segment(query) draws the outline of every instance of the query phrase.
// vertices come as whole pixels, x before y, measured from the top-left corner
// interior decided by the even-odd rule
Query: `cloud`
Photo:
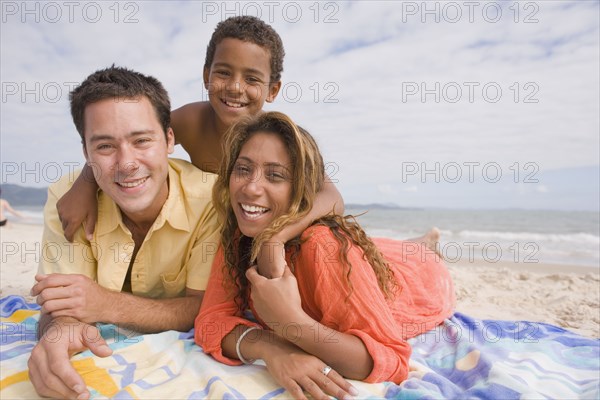
[[[434,163],[497,162],[508,175],[513,164],[535,163],[541,171],[597,165],[600,157],[599,38],[598,2],[496,2],[485,11],[481,2],[471,12],[462,2],[400,2],[378,1],[277,3],[273,8],[257,2],[154,2],[98,3],[102,9],[102,19],[92,24],[82,14],[84,2],[76,9],[71,23],[65,8],[59,22],[35,21],[33,15],[3,14],[1,45],[2,94],[0,131],[2,144],[0,154],[3,163],[83,162],[80,144],[68,112],[68,83],[79,82],[96,69],[115,63],[157,76],[170,92],[174,107],[207,98],[201,78],[206,46],[217,22],[241,10],[260,15],[281,34],[286,50],[283,78],[284,90],[267,109],[285,111],[315,135],[327,161],[338,166],[336,175],[341,193],[352,197],[346,201],[377,201],[381,186],[401,187],[401,162]],[[64,89],[56,102],[42,89],[53,82]],[[401,202],[405,189],[387,192],[388,200]],[[39,98],[26,93],[39,83]],[[492,22],[496,5],[502,10],[499,20]],[[497,196],[510,196],[496,184]],[[456,5],[460,10],[460,19],[454,19]],[[20,6],[22,2],[2,2]]]

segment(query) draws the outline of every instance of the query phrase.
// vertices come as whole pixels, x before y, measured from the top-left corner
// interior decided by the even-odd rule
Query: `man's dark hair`
[[[85,108],[90,104],[103,100],[112,98],[122,101],[126,99],[138,99],[144,96],[148,98],[164,131],[165,135],[170,125],[170,102],[168,94],[161,83],[155,77],[147,76],[131,70],[114,66],[96,71],[87,77],[80,85],[70,92],[70,100],[71,114],[76,127],[85,145],[84,130],[84,116]]]
[[[227,19],[218,23],[210,39],[207,49],[204,68],[209,70],[212,63],[217,46],[224,38],[232,38],[247,42],[253,43],[269,51],[270,55],[270,64],[271,70],[270,83],[278,82],[281,78],[281,74],[283,70],[283,60],[285,53],[282,41],[280,37],[272,27],[256,17],[250,16],[235,16]]]

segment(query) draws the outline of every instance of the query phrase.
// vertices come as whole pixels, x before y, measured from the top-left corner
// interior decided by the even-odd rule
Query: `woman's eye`
[[[239,175],[247,175],[250,173],[250,169],[248,166],[242,165],[236,165],[234,169],[235,173]]]

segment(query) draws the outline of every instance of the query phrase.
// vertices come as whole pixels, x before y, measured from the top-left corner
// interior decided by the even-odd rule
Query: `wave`
[[[464,230],[456,233],[452,236],[469,239],[473,238],[482,239],[497,239],[505,241],[515,241],[526,242],[524,241],[539,242],[568,243],[574,243],[584,245],[600,245],[600,236],[598,236],[583,232],[567,234],[558,234],[554,233],[546,234],[526,232],[508,232],[486,231],[480,231]]]

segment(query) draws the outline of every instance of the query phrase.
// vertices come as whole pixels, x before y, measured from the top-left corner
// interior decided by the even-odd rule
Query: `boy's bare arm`
[[[72,243],[76,230],[85,222],[84,226],[87,239],[91,242],[97,219],[98,206],[97,201],[97,194],[98,186],[94,178],[92,169],[86,164],[70,189],[57,201],[56,206],[63,229],[65,238]]]
[[[275,235],[267,242],[262,247],[259,253],[257,262],[260,274],[268,278],[282,277],[285,267],[284,244],[291,239],[299,235],[313,223],[313,221],[333,212],[335,214],[342,215],[344,212],[344,203],[341,195],[334,184],[330,180],[326,175],[324,188],[317,194],[313,207],[306,216],[294,223],[286,226],[279,233]]]

